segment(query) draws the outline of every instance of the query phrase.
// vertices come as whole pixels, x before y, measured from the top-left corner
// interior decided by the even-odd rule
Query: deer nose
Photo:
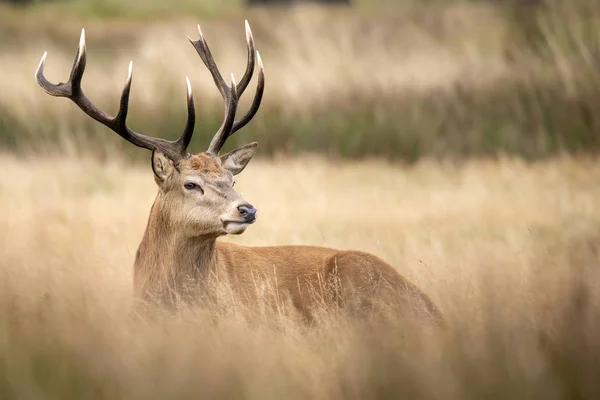
[[[257,211],[253,206],[249,204],[245,204],[238,207],[238,211],[244,222],[249,223],[253,223],[256,219],[256,215]]]

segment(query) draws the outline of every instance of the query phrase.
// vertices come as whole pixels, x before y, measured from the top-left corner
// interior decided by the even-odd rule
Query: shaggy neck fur
[[[179,301],[189,301],[198,296],[198,289],[202,289],[209,276],[216,272],[217,261],[216,238],[212,237],[189,237],[184,234],[184,229],[169,218],[168,208],[159,194],[151,210],[146,230],[137,252],[134,269],[134,287],[137,296],[146,301],[162,303],[166,305],[172,305]]]

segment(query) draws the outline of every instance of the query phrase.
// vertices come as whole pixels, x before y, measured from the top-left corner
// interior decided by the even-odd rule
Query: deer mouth
[[[222,222],[224,230],[229,234],[240,234],[244,232],[249,225],[254,223],[255,219],[251,221],[237,220],[223,220]]]

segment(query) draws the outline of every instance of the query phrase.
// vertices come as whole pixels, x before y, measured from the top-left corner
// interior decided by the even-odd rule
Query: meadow
[[[238,2],[179,2],[180,11],[165,10],[163,2],[80,1],[51,2],[25,7],[0,6],[0,233],[0,399],[146,399],[150,398],[345,399],[594,399],[600,397],[600,311],[600,231],[599,92],[600,8],[593,0],[549,1],[541,8],[523,9],[493,2],[358,1],[352,9],[328,9],[309,5],[275,10],[243,9]],[[203,151],[222,118],[221,98],[186,36],[196,37],[195,24],[200,23],[221,69],[241,76],[246,54],[243,21],[248,18],[265,64],[267,86],[264,103],[254,121],[233,137],[227,148],[257,140],[260,154],[237,178],[236,189],[258,209],[258,220],[243,235],[219,239],[247,245],[307,244],[368,251],[382,257],[429,294],[445,316],[446,330],[429,335],[398,321],[377,328],[336,314],[319,316],[316,326],[301,325],[282,312],[252,313],[235,302],[143,318],[132,311],[132,265],[156,191],[147,151],[137,149],[93,122],[67,101],[46,96],[32,76],[43,51],[49,52],[45,74],[53,81],[67,80],[82,26],[87,32],[88,60],[83,86],[95,103],[114,113],[130,59],[134,70],[129,125],[143,133],[170,138],[178,135],[185,122],[185,75],[192,81],[199,115],[191,151]]]
[[[247,245],[308,244],[367,250],[384,258],[426,291],[441,308],[448,326],[443,335],[430,337],[399,324],[375,329],[337,317],[323,317],[317,326],[306,327],[281,314],[246,315],[243,309],[225,306],[216,312],[199,308],[148,320],[135,318],[130,308],[132,297],[132,264],[156,190],[150,168],[117,159],[102,163],[91,159],[3,156],[0,186],[0,230],[6,233],[1,242],[0,280],[0,398],[68,398],[299,398],[334,399],[394,398],[433,399],[497,398],[592,399],[600,393],[597,378],[599,350],[597,338],[600,331],[598,277],[600,265],[600,184],[597,179],[598,161],[566,158],[529,165],[516,160],[474,161],[458,166],[424,161],[407,168],[374,161],[351,164],[304,158],[276,161],[253,161],[239,177],[236,188],[259,209],[259,221],[241,236],[224,238]]]
[[[250,138],[260,141],[262,155],[318,153],[330,157],[349,159],[376,157],[411,163],[422,157],[461,159],[471,157],[509,155],[537,161],[559,154],[596,153],[600,147],[598,114],[600,86],[600,7],[595,0],[562,1],[549,0],[544,8],[511,7],[509,3],[451,1],[447,2],[380,2],[379,8],[362,1],[352,8],[325,8],[309,5],[274,10],[221,7],[215,15],[214,2],[197,2],[209,10],[181,8],[180,14],[162,16],[160,9],[135,12],[136,1],[124,8],[125,16],[108,18],[93,17],[91,2],[50,2],[40,9],[0,8],[0,64],[3,72],[0,77],[0,145],[15,151],[51,149],[74,153],[95,151],[100,158],[112,151],[126,151],[127,147],[83,116],[76,107],[44,95],[31,77],[44,51],[48,51],[46,76],[53,81],[66,80],[76,51],[81,27],[87,31],[88,63],[82,86],[93,101],[109,112],[116,112],[120,91],[126,78],[129,61],[133,61],[133,81],[129,122],[134,129],[154,135],[172,138],[180,133],[185,121],[185,75],[190,77],[198,105],[200,123],[191,150],[199,151],[222,121],[222,105],[212,80],[186,37],[197,38],[196,24],[200,23],[221,70],[241,76],[245,63],[244,18],[249,20],[265,65],[267,87],[260,115],[229,145],[240,145]]]

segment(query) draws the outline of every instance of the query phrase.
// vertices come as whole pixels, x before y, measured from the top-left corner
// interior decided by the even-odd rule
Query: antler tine
[[[231,130],[234,124],[237,107],[238,98],[237,87],[233,73],[231,75],[231,90],[228,94],[225,109],[225,117],[224,121],[219,129],[212,139],[208,149],[206,152],[213,155],[218,155],[228,137]]]
[[[199,39],[195,41],[190,38],[188,38],[196,50],[205,65],[209,70],[217,87],[221,94],[225,103],[225,119],[221,126],[213,138],[207,152],[211,154],[217,155],[221,149],[228,137],[248,123],[254,116],[258,110],[261,102],[264,90],[264,67],[259,53],[255,51],[254,39],[247,19],[245,23],[248,52],[248,59],[246,69],[240,83],[236,86],[232,75],[232,87],[229,88],[220,73],[199,24],[198,27]],[[239,98],[243,93],[247,87],[253,75],[256,58],[259,60],[259,79],[256,94],[250,109],[239,121],[235,121],[235,114]],[[229,120],[230,115],[233,119]]]
[[[222,96],[225,97],[228,89],[229,89],[217,66],[211,51],[204,36],[199,23],[197,27],[199,35],[199,39],[195,42],[190,38],[188,38],[200,56],[202,60],[211,73],[212,76]],[[255,62],[255,47],[252,32],[249,23],[245,19],[246,37],[248,52],[248,57],[246,69],[242,78],[237,86],[238,96],[242,95],[249,83],[253,75]]]
[[[197,27],[199,35],[199,39],[195,41],[188,37],[188,38],[200,56],[203,62],[210,72],[216,85],[218,88],[224,100],[227,98],[227,94],[230,90],[222,76],[216,64],[202,32],[200,25],[198,23]]]
[[[186,76],[187,93],[186,91],[187,98],[188,118],[184,131],[181,136],[177,139],[176,143],[178,143],[180,150],[185,157],[187,154],[187,148],[192,138],[194,132],[195,118],[195,108],[191,85],[188,77]]]
[[[187,155],[186,150],[193,134],[195,122],[195,109],[189,81],[187,81],[188,87],[187,95],[188,117],[185,128],[181,136],[175,141],[168,141],[164,139],[142,135],[126,127],[126,118],[128,112],[132,78],[132,65],[130,61],[128,76],[121,95],[119,110],[116,116],[112,117],[94,106],[81,89],[81,82],[86,64],[85,30],[82,29],[79,46],[69,79],[66,83],[53,84],[46,79],[43,73],[47,52],[43,55],[35,75],[38,84],[51,96],[68,98],[72,101],[89,116],[106,126],[134,145],[151,150],[159,150],[176,163]]]
[[[256,52],[252,32],[249,24],[247,20],[245,20],[245,24],[247,45],[248,51],[247,64],[245,72],[238,86],[238,93],[240,97],[247,87],[252,77],[254,72],[255,60],[255,54]]]
[[[261,103],[264,92],[265,83],[264,80],[264,66],[260,55],[258,51],[256,53],[256,57],[258,61],[259,68],[258,81],[254,99],[248,112],[239,120],[234,123],[232,129],[228,135],[228,137],[232,135],[237,131],[246,125],[257,113]]]

